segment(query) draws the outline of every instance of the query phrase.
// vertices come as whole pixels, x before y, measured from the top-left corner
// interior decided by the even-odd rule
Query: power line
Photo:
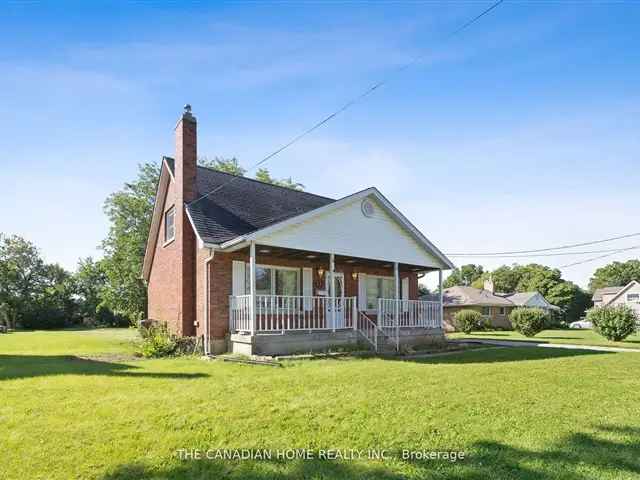
[[[448,253],[447,256],[458,256],[467,257],[471,256],[480,257],[488,257],[509,255],[518,254],[524,254],[544,252],[567,249],[609,242],[611,241],[640,236],[640,232],[638,232],[604,239],[560,246],[537,249],[512,251],[495,252],[473,253]]]
[[[534,254],[514,255],[497,255],[486,257],[489,258],[532,258],[543,257],[566,256],[581,255],[599,253],[615,253],[621,250],[617,248],[615,249],[606,249],[600,250],[580,251],[569,252],[547,253]],[[482,255],[448,255],[450,256],[473,257],[478,256],[482,258],[486,255]],[[640,246],[636,247],[631,248],[640,248]]]
[[[579,265],[597,260],[615,255],[615,254],[623,252],[640,248],[640,246],[628,247],[630,248],[621,249],[612,253],[607,254],[587,259],[569,264],[556,267],[560,269]]]
[[[367,97],[379,88],[385,85],[396,75],[410,67],[425,57],[429,53],[425,52],[417,56],[407,63],[398,68],[383,79],[377,82],[371,86],[362,93],[348,101],[344,105],[286,143],[246,170],[251,171],[255,169],[319,128],[355,104]],[[450,39],[466,29],[499,6],[505,0],[499,0],[448,35],[444,37],[443,41]],[[242,177],[235,177],[206,193],[189,203],[192,205],[209,196],[219,191],[226,186],[232,183]]]

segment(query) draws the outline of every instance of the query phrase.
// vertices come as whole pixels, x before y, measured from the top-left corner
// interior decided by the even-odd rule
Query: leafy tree
[[[634,280],[640,281],[640,260],[629,260],[625,262],[614,262],[607,265],[596,270],[590,280],[589,285],[589,289],[593,291],[598,288],[617,286],[623,286]]]
[[[449,288],[458,285],[472,285],[473,282],[481,278],[484,272],[482,265],[467,264],[453,270],[452,272],[443,283],[444,288]]]
[[[303,184],[293,181],[291,177],[286,178],[282,179],[276,179],[272,177],[267,169],[263,168],[257,170],[255,177],[258,180],[263,182],[288,188],[295,190],[304,190],[305,186]]]
[[[564,311],[567,322],[577,321],[591,305],[591,295],[572,282],[568,281],[562,281],[550,289],[545,297],[550,303],[559,307]]]
[[[27,309],[39,293],[43,291],[46,285],[45,278],[45,265],[35,245],[18,236],[7,236],[0,234],[0,303],[4,304],[8,316],[13,327],[23,318]]]
[[[74,276],[76,294],[79,298],[79,312],[81,316],[95,319],[98,308],[102,300],[102,292],[105,287],[107,279],[105,270],[101,261],[96,262],[90,257],[79,260],[77,270]]]
[[[105,255],[101,263],[106,277],[106,283],[101,293],[102,299],[107,307],[113,311],[127,316],[132,323],[140,319],[145,315],[147,298],[146,288],[141,278],[142,266],[160,172],[159,164],[149,162],[139,165],[138,177],[132,183],[126,183],[123,189],[110,195],[105,201],[104,210],[110,222],[109,234],[102,244]]]
[[[235,157],[228,159],[222,158],[217,156],[212,159],[205,156],[198,159],[198,163],[203,166],[227,173],[232,174],[238,176],[244,176],[246,173],[246,169],[241,166],[238,161]]]

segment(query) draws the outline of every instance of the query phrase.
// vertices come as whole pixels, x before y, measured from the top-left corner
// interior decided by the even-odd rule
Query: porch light
[[[306,258],[309,259],[313,259],[317,258],[317,255],[307,255]]]
[[[318,273],[318,274],[320,278],[322,277],[324,273],[324,269],[323,268],[319,268],[317,269]]]
[[[356,272],[352,272],[352,279],[355,280],[357,279],[358,275],[358,273]]]
[[[356,262],[355,260],[351,259],[347,260],[345,260],[345,264],[346,263],[352,264]]]
[[[262,253],[269,253],[272,251],[269,249],[260,249],[259,252]]]

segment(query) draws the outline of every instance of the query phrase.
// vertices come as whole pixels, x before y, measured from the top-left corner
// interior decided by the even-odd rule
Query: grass
[[[251,366],[187,358],[109,362],[112,355],[130,353],[131,331],[106,330],[92,331],[14,333],[0,337],[0,448],[3,453],[0,469],[1,479],[99,479],[103,480],[200,479],[327,479],[331,478],[414,479],[628,479],[640,477],[640,353],[606,353],[530,348],[488,348],[416,361],[372,359],[343,359],[289,362],[281,368]],[[363,459],[347,460],[179,460],[176,450],[219,448],[314,449],[337,449],[434,450],[456,450],[468,452],[465,461],[409,460],[396,455],[384,461]],[[90,361],[74,355],[91,353]]]
[[[616,347],[640,349],[640,334],[635,334],[628,337],[623,341],[617,342],[609,341],[592,330],[588,329],[566,329],[564,330],[545,330],[541,332],[534,337],[527,337],[514,331],[502,331],[472,332],[471,334],[457,333],[459,332],[447,334],[448,338],[461,339],[489,339],[515,341],[531,341],[543,343],[552,343]]]

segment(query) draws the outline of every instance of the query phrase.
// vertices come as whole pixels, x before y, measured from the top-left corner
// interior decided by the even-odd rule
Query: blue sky
[[[0,89],[0,131],[4,160],[0,231],[23,235],[38,244],[46,258],[72,269],[79,257],[101,255],[97,247],[109,227],[101,209],[105,197],[135,175],[136,165],[173,152],[173,128],[184,103],[190,102],[199,122],[199,153],[208,156],[236,156],[248,166],[419,53],[427,53],[424,61],[403,72],[369,98],[266,165],[277,176],[291,176],[313,192],[336,198],[374,184],[445,252],[528,249],[596,239],[639,231],[640,128],[640,2],[558,2],[508,1],[457,38],[443,43],[444,36],[491,4],[483,1],[468,2],[314,2],[165,4],[161,3],[8,3],[0,17]],[[611,261],[639,257],[634,251],[562,271],[565,277],[585,286],[594,269]],[[537,259],[554,268],[585,256]],[[490,269],[512,260],[497,259],[481,263]],[[609,244],[622,247],[640,244],[639,238]]]

